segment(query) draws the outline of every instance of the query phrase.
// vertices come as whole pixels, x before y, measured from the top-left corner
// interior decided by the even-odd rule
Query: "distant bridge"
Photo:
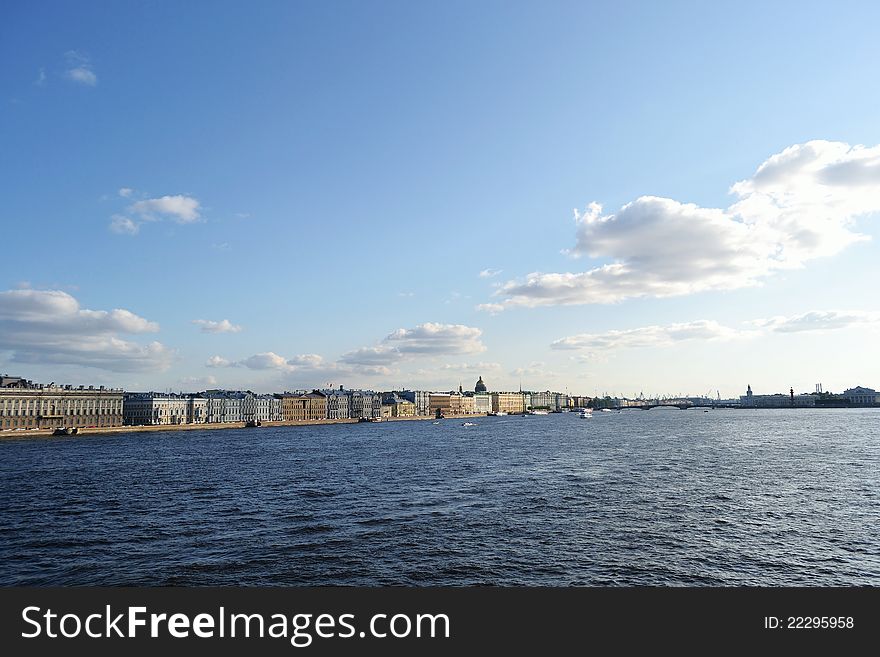
[[[640,410],[649,410],[660,407],[665,408],[677,408],[681,410],[686,410],[695,407],[695,403],[685,400],[647,400],[636,404],[621,405],[618,410],[629,410],[633,409]]]
[[[735,408],[740,408],[740,404],[735,404],[719,402],[705,403],[696,404],[687,400],[644,400],[646,401],[613,407],[617,410],[626,410],[630,409],[643,410],[650,410],[654,408],[676,408],[681,410],[685,410],[693,408],[702,409]]]

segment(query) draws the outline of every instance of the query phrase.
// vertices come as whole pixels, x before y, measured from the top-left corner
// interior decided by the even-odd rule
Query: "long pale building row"
[[[488,392],[481,378],[473,391],[436,392],[421,390],[403,390],[383,392],[337,388],[267,394],[257,394],[250,391],[208,390],[196,393],[128,392],[118,389],[35,384],[19,377],[3,376],[0,380],[0,430],[201,424],[285,422],[354,419],[360,420],[457,415],[483,415],[491,413],[521,413],[533,408],[567,411],[573,399],[559,393]]]

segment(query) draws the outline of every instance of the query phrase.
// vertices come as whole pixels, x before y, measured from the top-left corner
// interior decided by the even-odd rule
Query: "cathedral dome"
[[[487,392],[487,388],[483,381],[481,376],[480,375],[479,379],[476,384],[474,389],[476,393],[482,393]]]

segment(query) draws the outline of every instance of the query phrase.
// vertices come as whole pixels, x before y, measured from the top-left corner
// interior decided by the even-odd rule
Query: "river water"
[[[661,585],[880,585],[880,410],[687,410],[657,409],[597,414],[587,421],[573,413],[526,417],[477,418],[469,428],[457,420],[198,431],[0,440],[0,584],[7,585]]]

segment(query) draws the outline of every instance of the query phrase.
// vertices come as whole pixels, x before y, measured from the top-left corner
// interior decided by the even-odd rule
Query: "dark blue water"
[[[472,428],[456,420],[370,424],[157,433],[0,441],[0,583],[7,585],[94,584],[143,585],[880,585],[880,412],[872,410],[784,411],[660,410],[601,414],[583,421],[574,414],[478,419]]]

